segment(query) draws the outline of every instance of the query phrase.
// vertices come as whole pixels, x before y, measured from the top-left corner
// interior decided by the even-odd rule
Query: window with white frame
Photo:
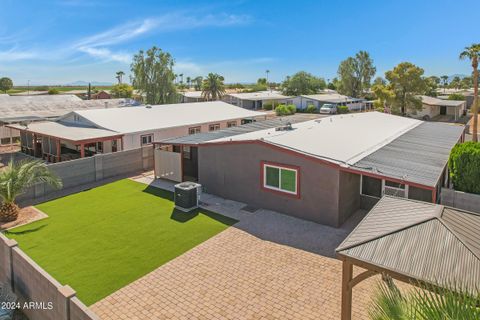
[[[237,121],[229,121],[228,120],[227,125],[228,128],[237,126]]]
[[[215,131],[220,130],[220,124],[216,123],[218,124],[210,124],[209,127],[209,131]]]
[[[201,127],[199,126],[195,127],[192,127],[188,129],[188,131],[189,135],[196,134],[201,132]]]
[[[383,194],[392,196],[408,198],[408,185],[401,183],[391,181],[387,180],[383,180]]]
[[[149,134],[147,135],[142,135],[140,139],[141,140],[141,144],[142,146],[152,144],[153,140],[153,134]]]
[[[297,195],[298,193],[298,169],[294,169],[289,167],[284,167],[280,165],[276,165],[265,163],[263,166],[263,186],[264,188],[287,193]]]

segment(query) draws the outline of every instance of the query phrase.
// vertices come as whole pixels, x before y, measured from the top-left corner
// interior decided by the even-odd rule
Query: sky
[[[335,78],[339,62],[361,50],[369,51],[380,76],[400,62],[409,61],[423,68],[426,75],[471,74],[469,62],[458,60],[459,52],[466,46],[480,41],[480,0],[436,0],[368,1],[348,0],[242,1],[238,0],[214,1],[83,0],[0,0],[0,77],[9,76],[16,85],[33,84],[65,84],[77,81],[115,82],[115,72],[122,70],[129,76],[132,55],[155,45],[170,53],[175,59],[175,73],[193,77],[214,72],[223,75],[227,83],[238,82],[254,82],[265,75],[265,70],[270,70],[269,77],[270,81],[281,81],[288,75],[303,70],[326,79]]]

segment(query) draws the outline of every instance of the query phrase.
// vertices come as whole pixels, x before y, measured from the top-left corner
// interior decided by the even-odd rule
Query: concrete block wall
[[[441,204],[452,207],[473,212],[480,213],[480,195],[468,193],[463,192],[452,189],[446,188],[442,188],[441,193]]]
[[[38,184],[29,189],[17,199],[21,203],[27,203],[31,200],[40,199],[54,195],[65,196],[71,188],[71,193],[79,191],[79,187],[85,185],[116,177],[122,178],[126,175],[139,173],[144,171],[153,170],[154,157],[153,154],[153,146],[146,146],[141,148],[113,153],[101,154],[91,157],[52,164],[48,165],[50,169],[62,179],[63,185],[63,189],[59,191],[54,189],[48,185],[43,183]]]
[[[18,247],[16,241],[9,239],[0,233],[0,282],[9,285],[18,297],[22,312],[25,313],[30,320],[96,320],[100,319],[78,299],[74,290],[67,285],[62,285],[39,266]]]

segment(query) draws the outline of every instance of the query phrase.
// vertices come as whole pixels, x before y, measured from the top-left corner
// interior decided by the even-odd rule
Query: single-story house
[[[94,100],[83,100],[75,95],[47,95],[25,96],[20,96],[0,95],[0,144],[9,144],[14,140],[18,140],[20,136],[19,131],[11,128],[6,128],[5,125],[45,120],[54,120],[74,110],[85,110],[109,108],[115,108],[138,105],[137,102],[131,99],[116,99]]]
[[[231,127],[247,122],[265,119],[265,113],[246,110],[220,101],[212,102],[190,103],[132,107],[128,108],[105,109],[73,111],[55,121],[44,121],[31,123],[27,125],[19,124],[6,126],[20,131],[22,151],[33,156],[42,158],[52,162],[56,162],[89,156],[99,153],[106,153],[133,149],[152,144],[153,141]]]
[[[207,192],[254,206],[274,210],[312,221],[338,227],[354,212],[360,208],[369,208],[385,194],[436,203],[442,187],[448,184],[447,164],[450,151],[453,146],[464,139],[464,127],[444,123],[428,122],[376,112],[367,112],[325,117],[320,119],[288,124],[273,128],[258,127],[246,132],[240,127],[215,133],[164,140],[157,145],[155,152],[156,177],[177,180],[197,180]]]
[[[91,99],[97,100],[100,99],[111,99],[112,97],[110,93],[104,90],[102,90],[96,93],[92,93],[91,95]]]
[[[179,93],[181,94],[181,102],[184,103],[199,102],[203,102],[206,100],[205,99],[202,95],[202,91],[187,91]]]
[[[292,98],[284,95],[277,91],[258,91],[260,92],[238,93],[229,93],[224,96],[223,101],[248,109],[253,109],[255,110],[262,109],[265,103],[270,103],[275,106],[281,104],[289,104],[293,103]]]
[[[437,116],[450,116],[453,120],[457,120],[466,113],[466,101],[448,100],[441,99],[433,97],[425,96],[420,96],[422,103],[422,110],[411,116],[421,119],[425,120],[429,120]]]
[[[365,109],[365,100],[363,99],[354,98],[343,95],[336,93],[322,93],[320,94],[306,95],[302,95],[294,98],[293,102],[297,107],[299,109],[305,109],[309,106],[312,105],[318,109],[319,109],[325,104],[332,104],[336,106],[347,106],[351,111],[357,110],[361,110]]]

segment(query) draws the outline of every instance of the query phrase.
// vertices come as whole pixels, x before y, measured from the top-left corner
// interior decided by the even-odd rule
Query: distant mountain
[[[77,81],[65,84],[67,86],[88,86],[89,82],[80,80],[78,81]],[[113,84],[114,83],[108,82],[100,82],[92,81],[91,84],[93,86],[112,86]]]

